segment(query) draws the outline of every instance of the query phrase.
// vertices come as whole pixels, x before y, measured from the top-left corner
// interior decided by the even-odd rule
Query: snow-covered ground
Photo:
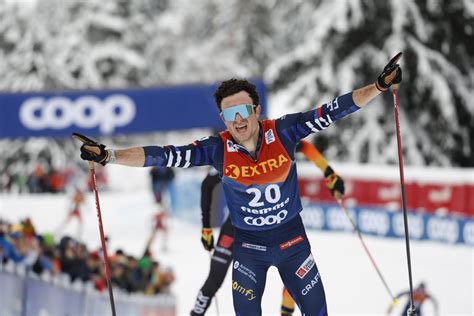
[[[307,233],[311,241],[313,252],[322,275],[331,315],[385,315],[390,299],[364,251],[356,235],[347,233],[316,232],[312,231]],[[474,249],[465,246],[412,241],[411,246],[414,283],[425,281],[428,289],[438,300],[440,307],[440,315],[474,315]],[[109,252],[121,248],[128,253],[140,256],[151,227],[150,220],[155,210],[151,194],[148,189],[147,170],[110,166],[108,169],[112,185],[110,190],[100,192],[103,219],[106,232],[111,238]],[[173,267],[177,277],[173,290],[178,300],[178,315],[185,315],[189,313],[198,290],[207,276],[209,265],[209,254],[203,250],[200,240],[200,229],[198,225],[174,218],[171,223],[168,252],[163,252],[161,246],[162,236],[158,235],[153,247],[154,256],[164,265]],[[67,211],[68,195],[2,195],[0,197],[0,217],[15,221],[27,216],[31,217],[40,232],[56,231]],[[386,239],[363,236],[370,250],[394,294],[407,289],[408,281],[404,240]],[[264,315],[278,315],[282,285],[276,269],[270,269],[263,301]],[[93,249],[100,245],[93,195],[88,193],[84,213],[85,226],[84,241]],[[217,296],[220,315],[233,315],[231,283],[231,272]],[[64,232],[75,235],[75,223],[64,228]],[[204,170],[185,173],[191,177],[201,177]],[[212,304],[207,315],[216,315],[217,306]],[[428,302],[425,312],[432,314],[432,307]]]

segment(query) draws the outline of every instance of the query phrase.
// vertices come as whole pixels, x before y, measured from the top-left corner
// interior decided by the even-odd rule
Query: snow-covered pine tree
[[[472,2],[460,0],[453,1],[435,0],[429,1],[397,0],[387,1],[365,0],[343,0],[339,1],[321,0],[311,4],[302,1],[288,3],[280,8],[280,16],[286,16],[290,21],[301,19],[297,28],[291,28],[285,33],[285,26],[279,27],[280,43],[297,44],[274,59],[267,69],[266,78],[271,87],[272,104],[275,108],[274,115],[280,115],[287,111],[289,104],[296,110],[302,111],[369,82],[373,82],[377,74],[392,55],[403,50],[404,80],[401,86],[400,95],[402,129],[407,164],[416,165],[451,165],[474,166],[474,67],[474,46],[473,42],[474,6]],[[336,144],[328,148],[328,156],[339,160],[378,163],[396,163],[396,141],[392,112],[393,102],[391,96],[387,95],[375,101],[369,109],[337,124],[317,137],[317,142]]]

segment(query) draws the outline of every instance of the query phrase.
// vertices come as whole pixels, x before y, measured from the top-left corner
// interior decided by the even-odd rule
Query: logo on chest
[[[272,158],[268,159],[249,165],[244,165],[230,164],[225,167],[224,171],[224,175],[232,179],[247,178],[255,178],[263,176],[268,173],[273,173],[281,169],[285,169],[284,166],[289,166],[289,159],[282,154],[281,154],[276,158]]]
[[[275,141],[275,137],[272,129],[271,129],[266,132],[265,133],[265,138],[266,144],[269,144],[274,142]]]
[[[227,140],[226,144],[227,148],[227,151],[230,152],[236,152],[238,151],[235,147],[234,143],[232,141],[228,140]]]

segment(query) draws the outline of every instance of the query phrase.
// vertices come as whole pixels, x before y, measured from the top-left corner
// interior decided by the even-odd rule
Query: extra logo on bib
[[[235,164],[230,164],[226,167],[224,171],[224,175],[232,179],[247,178],[262,176],[272,173],[289,162],[289,159],[282,154],[280,154],[276,159],[272,158],[262,161],[257,164],[253,165],[247,165],[239,166]],[[232,147],[229,147],[236,151],[238,151]],[[231,151],[228,146],[228,151]]]

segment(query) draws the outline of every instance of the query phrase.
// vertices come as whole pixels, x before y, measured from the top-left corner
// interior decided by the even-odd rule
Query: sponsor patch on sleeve
[[[315,266],[315,262],[314,259],[311,254],[310,254],[308,258],[302,263],[295,273],[300,279],[303,279],[311,269]]]

